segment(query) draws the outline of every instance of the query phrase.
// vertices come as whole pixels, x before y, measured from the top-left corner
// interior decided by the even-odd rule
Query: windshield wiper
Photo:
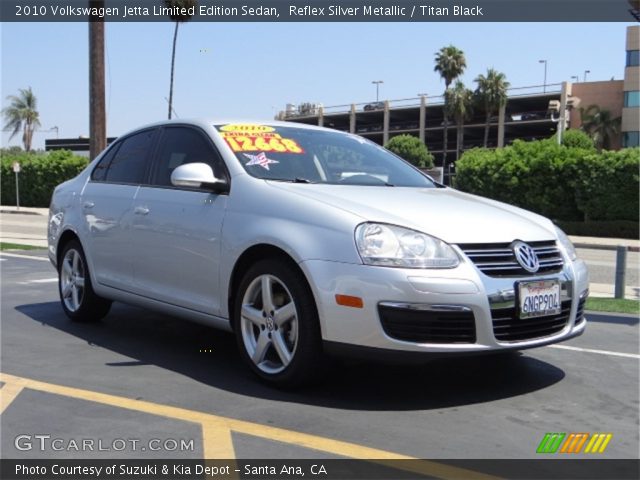
[[[310,183],[315,183],[303,177],[296,177],[292,180],[290,180],[294,183],[305,183],[309,184]]]

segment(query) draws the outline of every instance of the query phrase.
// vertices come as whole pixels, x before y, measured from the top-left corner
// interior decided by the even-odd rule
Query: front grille
[[[584,313],[586,301],[587,297],[585,296],[579,300],[576,312],[576,316],[575,325],[577,325],[581,323],[581,322],[585,320]]]
[[[494,336],[498,341],[511,342],[530,340],[551,336],[556,334],[563,330],[570,319],[571,300],[561,302],[561,314],[525,319],[519,319],[517,313],[516,308],[511,307],[507,308],[496,308],[491,310],[493,324]]]
[[[379,305],[378,309],[383,329],[388,336],[400,340],[421,343],[435,343],[439,344],[458,343],[470,344],[476,341],[475,319],[472,311],[438,311],[420,310]]]
[[[458,245],[480,271],[486,275],[494,277],[519,276],[528,276],[542,274],[556,273],[562,270],[563,262],[561,253],[554,241],[542,241],[540,242],[528,242],[538,257],[540,266],[538,271],[534,274],[527,271],[517,262],[510,244],[505,243],[499,244],[464,244]]]

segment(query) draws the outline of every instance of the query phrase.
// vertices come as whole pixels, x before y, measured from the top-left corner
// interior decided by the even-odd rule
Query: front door
[[[174,187],[170,180],[171,173],[177,166],[188,163],[202,162],[211,165],[217,177],[228,178],[222,160],[210,139],[198,129],[185,126],[170,126],[162,130],[159,146],[154,156],[150,184],[141,187],[133,203],[132,237],[134,241],[134,291],[141,295],[185,308],[214,315],[220,312],[219,273],[222,226],[227,199],[227,195],[220,195],[203,190]]]

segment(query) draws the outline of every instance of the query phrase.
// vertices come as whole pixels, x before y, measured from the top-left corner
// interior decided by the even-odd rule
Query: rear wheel
[[[101,320],[108,312],[111,305],[110,301],[96,295],[93,290],[85,255],[81,246],[77,240],[73,240],[65,245],[61,258],[58,271],[59,275],[58,284],[61,303],[66,315],[73,321],[84,322],[91,322]]]
[[[320,332],[316,306],[311,292],[305,279],[300,273],[285,263],[274,260],[264,260],[257,263],[247,271],[240,283],[234,309],[236,339],[243,358],[254,372],[262,379],[277,386],[288,387],[309,383],[314,380],[321,369],[322,363],[321,359],[322,353]]]

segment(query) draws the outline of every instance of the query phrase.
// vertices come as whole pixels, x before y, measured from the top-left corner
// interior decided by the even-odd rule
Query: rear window
[[[376,144],[358,136],[330,130],[319,130],[276,125],[254,124],[229,124],[214,126],[247,172],[252,176],[263,179],[307,183],[325,183],[329,184],[405,186],[422,188],[435,186],[429,178],[403,160]]]

